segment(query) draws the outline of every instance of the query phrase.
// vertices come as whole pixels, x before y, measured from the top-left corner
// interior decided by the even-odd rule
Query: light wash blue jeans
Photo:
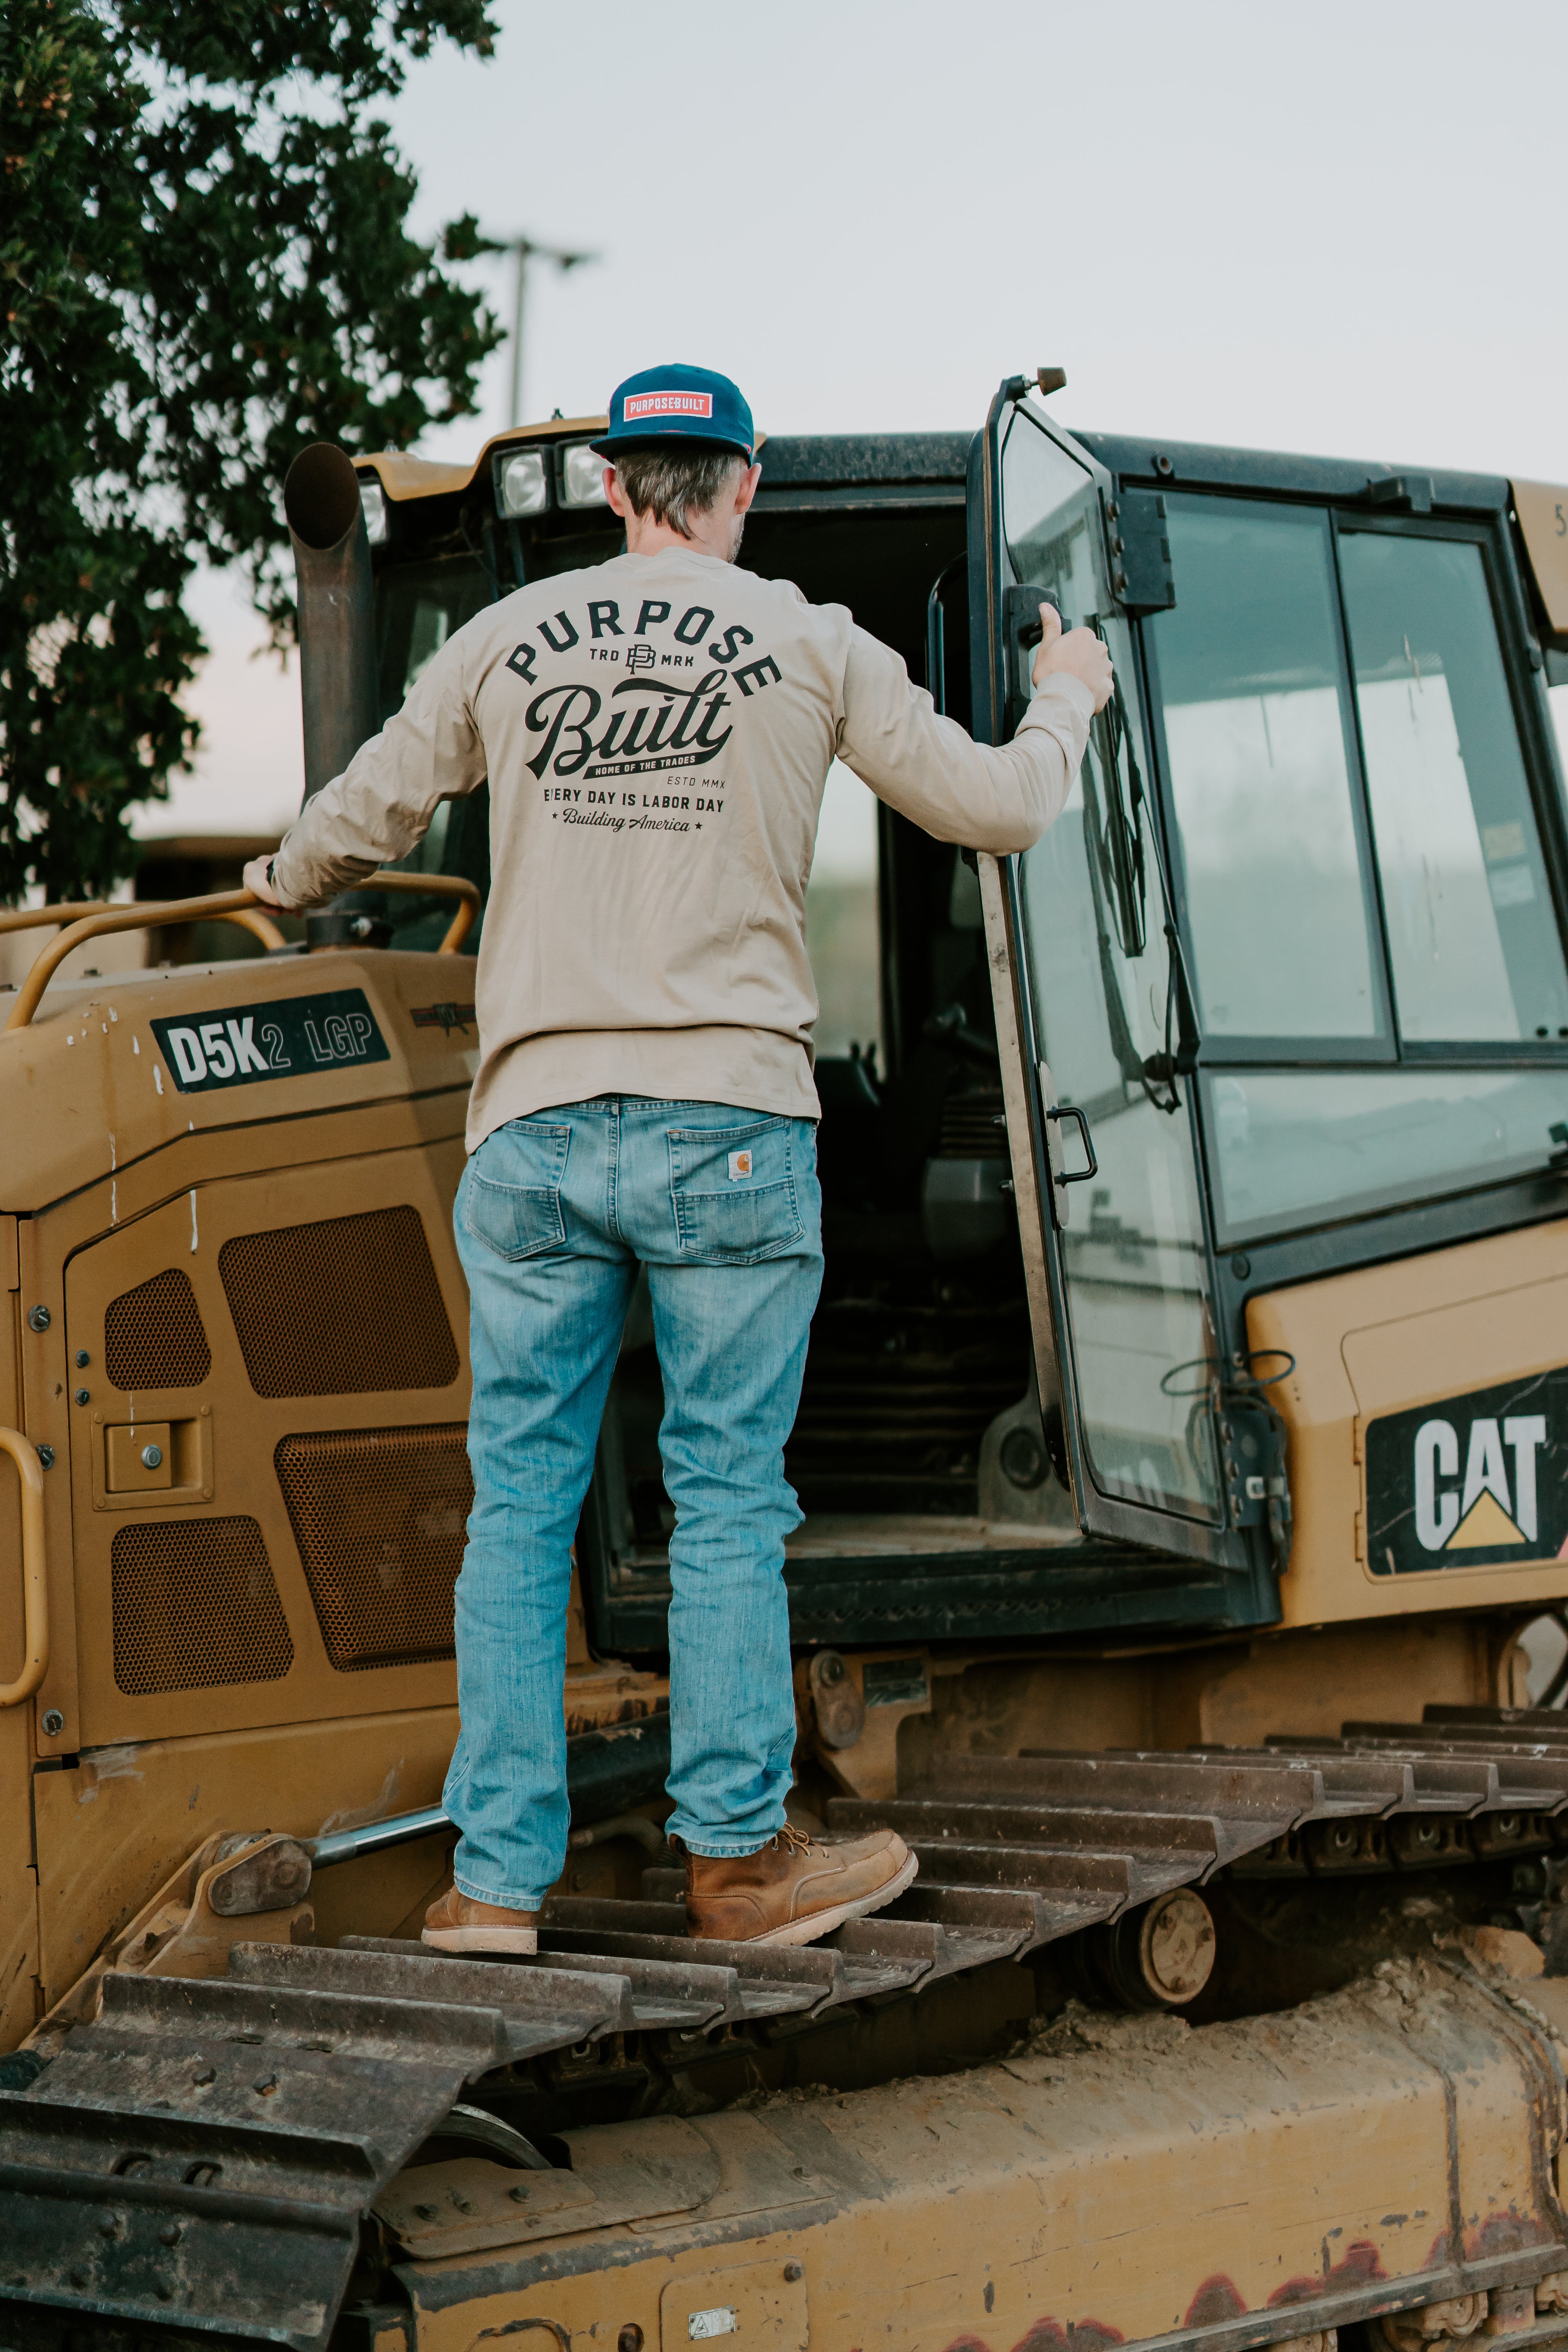
[[[671,1831],[700,1855],[736,1856],[756,1850],[784,1826],[795,1733],[784,1541],[802,1517],[783,1470],[783,1447],[795,1416],[822,1265],[814,1123],[720,1105],[605,1097],[542,1111],[492,1131],[469,1160],[455,1201],[456,1239],[470,1287],[473,1395],[468,1440],[476,1492],[456,1601],[461,1733],[446,1784],[445,1805],[460,1830],[456,1883],[469,1897],[531,1911],[563,1869],[568,1832],[563,1685],[571,1551],[639,1260],[647,1265],[666,1406],[658,1441],[677,1526],[670,1542]]]

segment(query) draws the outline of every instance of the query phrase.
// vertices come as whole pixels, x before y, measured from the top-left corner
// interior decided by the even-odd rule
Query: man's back
[[[468,1121],[470,1149],[500,1124],[560,1100],[608,1093],[720,1100],[793,1116],[817,1116],[809,1046],[817,1004],[804,939],[804,907],[826,775],[837,752],[884,797],[934,832],[999,850],[1026,845],[1054,814],[1086,731],[1092,697],[1077,680],[1061,680],[1031,713],[1058,752],[1045,782],[1037,772],[1044,744],[983,752],[910,684],[902,662],[835,606],[811,606],[795,588],[682,544],[553,577],[517,592],[468,624],[433,660],[400,712],[352,766],[311,845],[328,881],[349,880],[378,846],[355,806],[355,770],[374,770],[382,822],[389,799],[421,832],[435,802],[489,782],[492,882],[476,987],[482,1054]],[[305,882],[284,854],[278,871],[285,890]]]

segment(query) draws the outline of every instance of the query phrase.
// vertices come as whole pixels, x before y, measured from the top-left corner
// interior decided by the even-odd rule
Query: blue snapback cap
[[[688,365],[673,364],[646,370],[617,385],[610,401],[608,432],[589,446],[612,463],[618,452],[631,446],[669,441],[700,441],[732,449],[750,462],[753,456],[754,432],[751,410],[735,383],[720,373]]]

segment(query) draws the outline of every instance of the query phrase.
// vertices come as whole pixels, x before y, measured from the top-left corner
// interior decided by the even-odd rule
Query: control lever
[[[942,1045],[973,1060],[995,1066],[1000,1058],[996,1042],[970,1027],[963,1004],[954,1003],[942,1011],[929,1015],[922,1025],[921,1034],[926,1041]]]

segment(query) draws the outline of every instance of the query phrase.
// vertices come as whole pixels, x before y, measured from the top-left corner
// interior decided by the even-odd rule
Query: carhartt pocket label
[[[750,1149],[730,1152],[728,1156],[728,1171],[731,1181],[745,1181],[751,1178],[753,1171],[752,1154]]]

